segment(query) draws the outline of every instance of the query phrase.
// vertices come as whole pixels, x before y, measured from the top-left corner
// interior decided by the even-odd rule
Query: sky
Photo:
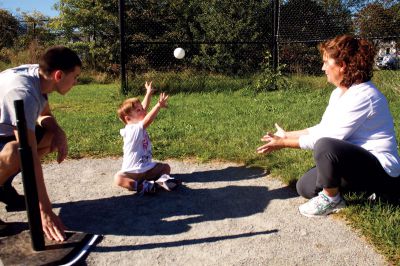
[[[10,12],[14,15],[16,15],[22,12],[26,12],[31,13],[34,11],[38,11],[43,14],[47,16],[53,17],[58,15],[58,11],[54,10],[53,5],[59,1],[57,0],[0,0],[0,9],[4,9]],[[18,7],[21,10],[17,11]]]

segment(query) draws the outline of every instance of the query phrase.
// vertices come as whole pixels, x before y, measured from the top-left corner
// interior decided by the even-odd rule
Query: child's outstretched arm
[[[143,122],[143,127],[146,128],[153,122],[158,113],[161,108],[166,108],[167,106],[167,101],[169,97],[170,96],[164,93],[161,93],[159,99],[157,103],[152,109],[145,117],[142,122]]]
[[[152,81],[151,81],[148,83],[147,81],[145,82],[146,94],[142,102],[143,109],[147,111],[150,103],[151,101],[151,97],[154,91],[154,88],[152,86]]]

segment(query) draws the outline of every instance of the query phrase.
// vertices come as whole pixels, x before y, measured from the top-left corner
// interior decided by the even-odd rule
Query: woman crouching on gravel
[[[323,216],[345,207],[345,203],[340,192],[349,191],[363,191],[371,193],[388,193],[394,195],[400,191],[400,159],[398,153],[393,121],[386,98],[371,81],[376,52],[374,46],[366,40],[347,35],[343,35],[322,43],[319,48],[323,58],[323,68],[328,82],[336,86],[332,93],[327,107],[319,124],[312,127],[297,131],[285,131],[276,124],[276,133],[268,133],[260,139],[266,143],[257,149],[257,153],[269,153],[284,148],[313,149],[315,166],[303,175],[296,185],[297,191],[300,195],[310,200],[299,207],[300,213],[306,216]]]

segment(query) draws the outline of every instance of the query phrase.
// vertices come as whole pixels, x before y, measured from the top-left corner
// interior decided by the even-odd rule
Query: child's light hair
[[[123,101],[123,102],[118,109],[117,113],[118,113],[119,118],[124,124],[128,124],[127,123],[125,120],[125,116],[127,116],[133,109],[134,111],[135,106],[137,103],[141,103],[139,99],[137,98],[130,98]]]

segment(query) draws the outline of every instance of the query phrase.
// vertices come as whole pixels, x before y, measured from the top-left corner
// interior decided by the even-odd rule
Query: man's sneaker
[[[303,204],[299,206],[299,210],[302,215],[309,217],[316,217],[325,216],[331,213],[335,213],[340,211],[343,208],[347,206],[345,202],[341,197],[339,202],[337,203],[336,203],[332,201],[322,192],[320,192],[317,196],[309,200],[308,202]]]
[[[6,209],[8,212],[17,211],[22,211],[26,210],[25,202],[25,198],[23,195],[19,195],[13,186],[9,185],[3,185],[5,186],[0,186],[0,201],[6,204]]]
[[[172,191],[173,190],[181,184],[181,181],[170,176],[166,174],[164,174],[154,182],[160,187],[168,191]]]
[[[139,185],[139,189],[138,191],[140,195],[148,194],[152,194],[156,192],[156,187],[154,181],[149,181],[145,180],[140,184]]]

